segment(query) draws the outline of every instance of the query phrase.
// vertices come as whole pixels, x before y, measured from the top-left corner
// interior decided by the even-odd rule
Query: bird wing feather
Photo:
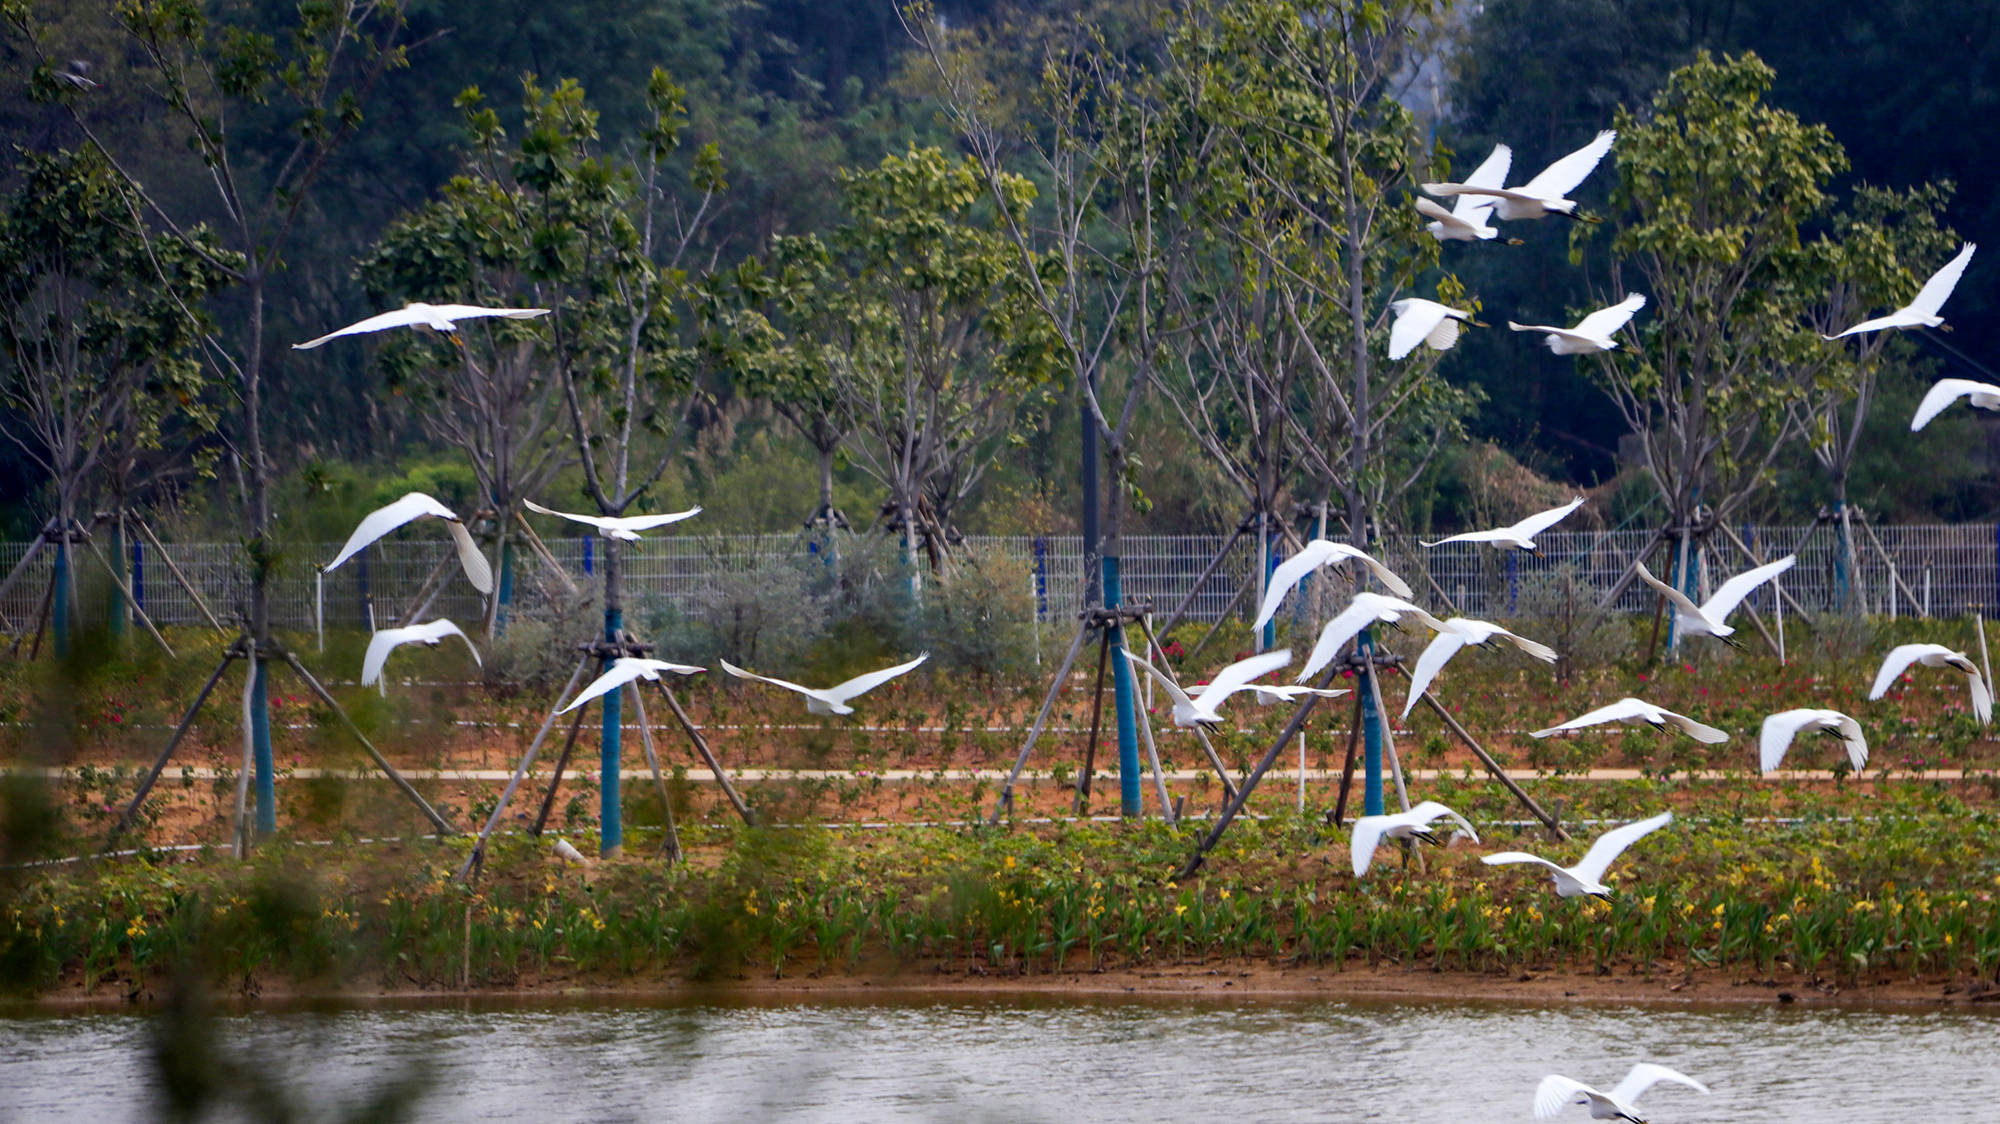
[[[352,335],[370,333],[396,327],[428,323],[428,313],[407,307],[371,316],[312,340],[292,345],[294,350],[307,350],[317,348],[334,339]]]
[[[1647,819],[1622,826],[1607,832],[1597,838],[1585,855],[1571,870],[1574,875],[1587,881],[1601,883],[1606,870],[1621,854],[1640,838],[1668,824],[1674,817],[1669,810]]]
[[[1684,593],[1675,587],[1658,579],[1641,563],[1636,563],[1635,574],[1645,583],[1660,593],[1682,613],[1691,616],[1702,616],[1702,609]]]
[[[483,594],[492,594],[494,585],[491,567],[470,532],[461,521],[453,519],[447,525],[453,540],[462,569],[471,584]]]
[[[1603,1096],[1597,1090],[1576,1080],[1560,1075],[1548,1075],[1543,1078],[1536,1090],[1534,1101],[1534,1111],[1537,1118],[1545,1119],[1555,1117],[1580,1094]]]
[[[606,527],[608,521],[604,518],[560,511],[544,507],[531,500],[523,499],[524,506],[537,513],[558,517],[602,529]]]
[[[1438,633],[1420,654],[1410,677],[1407,701],[1402,715],[1406,720],[1417,699],[1421,698],[1442,668],[1467,642],[1466,637],[1453,628]]]
[[[1496,634],[1509,640],[1517,649],[1538,660],[1553,663],[1559,659],[1559,653],[1551,647],[1507,630],[1501,629]]]
[[[1848,753],[1851,766],[1856,774],[1866,767],[1869,751],[1864,734],[1857,720],[1843,713],[1839,715],[1838,727],[1844,746]]]
[[[1473,825],[1453,809],[1436,801],[1424,801],[1413,807],[1407,815],[1421,819],[1426,824],[1440,817],[1448,817],[1457,823],[1474,843],[1479,842],[1479,838]]]
[[[1485,188],[1501,188],[1511,168],[1512,149],[1504,144],[1496,144],[1491,153],[1464,181],[1467,186]],[[1493,204],[1476,196],[1460,195],[1456,208],[1467,213],[1460,213],[1457,217],[1471,221],[1469,210],[1477,208],[1490,209]]]
[[[1337,545],[1327,540],[1315,539],[1278,565],[1269,577],[1264,598],[1252,627],[1253,632],[1260,630],[1276,613],[1286,595],[1308,574],[1334,557]]]
[[[1369,868],[1383,832],[1391,825],[1391,821],[1399,817],[1385,816],[1363,816],[1354,822],[1350,838],[1350,853],[1353,872],[1356,877],[1364,875]]]
[[[364,686],[373,685],[379,679],[388,654],[391,650],[410,639],[409,629],[394,628],[375,631],[371,636],[364,658],[360,682]]]
[[[1792,568],[1796,561],[1796,555],[1788,555],[1783,558],[1738,574],[1721,584],[1702,607],[1702,613],[1718,624],[1724,622],[1750,593],[1763,584]]]
[[[583,688],[570,703],[555,713],[566,713],[622,687],[643,674],[646,669],[642,666],[623,660],[615,660],[611,667]]]
[[[1436,302],[1416,299],[1400,302],[1404,307],[1395,319],[1391,329],[1388,357],[1393,360],[1404,358],[1437,327],[1440,322],[1448,319],[1448,308]]]
[[[1909,429],[1913,432],[1919,431],[1945,409],[1960,398],[1977,393],[1983,393],[2000,396],[2000,386],[1965,379],[1947,378],[1934,383],[1923,397],[1912,417]]]
[[[1132,663],[1147,672],[1170,696],[1176,705],[1192,710],[1195,705],[1193,699],[1167,674],[1149,661],[1127,649],[1121,649],[1122,654]]]
[[[1878,671],[1868,697],[1872,700],[1881,698],[1891,684],[1922,656],[1937,649],[1941,646],[1924,644],[1909,644],[1895,647],[1888,653]]]
[[[1760,772],[1771,773],[1780,765],[1787,750],[1801,730],[1821,718],[1821,713],[1813,708],[1789,710],[1768,715],[1762,723],[1759,740]]]
[[[1199,695],[1203,707],[1211,710],[1230,694],[1242,689],[1255,679],[1285,666],[1291,661],[1292,655],[1289,649],[1279,649],[1230,664],[1216,673]]]
[[[1983,676],[1978,670],[1967,671],[1974,710],[1981,723],[1990,725],[1992,719],[1993,703],[1991,694]]]
[[[1415,206],[1419,213],[1438,221],[1449,224],[1463,221],[1462,217],[1447,209],[1431,199],[1419,196],[1415,202]],[[1462,201],[1468,197],[1460,197]]]
[[[1708,1095],[1710,1090],[1700,1082],[1666,1066],[1650,1063],[1641,1063],[1634,1066],[1628,1073],[1609,1093],[1610,1097],[1629,1106],[1641,1095],[1654,1085],[1662,1081],[1676,1082]]]
[[[357,552],[404,524],[425,516],[434,516],[455,521],[456,515],[434,498],[422,493],[412,492],[370,513],[360,521],[336,557],[324,570],[331,571]]]
[[[1356,600],[1327,623],[1295,682],[1304,683],[1330,662],[1344,645],[1355,637],[1364,626],[1376,619],[1377,609],[1357,595]]]
[[[1567,869],[1548,859],[1527,852],[1503,852],[1482,856],[1481,861],[1487,865],[1527,864],[1542,866],[1553,872],[1568,874]]]
[[[1720,744],[1728,740],[1727,732],[1715,727],[1699,722],[1689,716],[1661,709],[1660,714],[1662,719],[1679,727],[1697,740],[1707,744]]]
[[[1612,721],[1622,721],[1637,717],[1643,717],[1650,721],[1655,708],[1641,700],[1629,697],[1591,711],[1553,727],[1530,733],[1534,737],[1545,737],[1554,733],[1577,729]]]
[[[643,531],[685,520],[701,513],[703,508],[698,505],[687,510],[679,512],[626,517],[619,518],[617,522],[622,528],[634,531]]]
[[[1925,282],[1916,298],[1902,310],[1922,316],[1937,316],[1943,304],[1953,292],[1976,250],[1976,245],[1968,241],[1952,260],[1938,270]]]
[[[1596,135],[1591,142],[1553,162],[1517,191],[1522,194],[1539,199],[1558,199],[1564,197],[1588,177],[1609,151],[1617,136],[1616,130],[1603,130]]]
[[[928,660],[929,652],[924,652],[914,659],[898,665],[861,675],[826,690],[822,694],[836,702],[843,703],[911,671]]]
[[[1434,327],[1424,338],[1425,344],[1434,350],[1441,351],[1450,350],[1455,344],[1461,331],[1459,321],[1456,317],[1447,316]]]
[[[1614,305],[1599,309],[1584,317],[1572,330],[1576,335],[1592,338],[1609,338],[1633,318],[1635,314],[1646,306],[1647,298],[1642,293],[1633,293]]]
[[[548,314],[549,310],[540,308],[524,308],[518,309],[452,304],[432,306],[432,311],[443,318],[452,321],[490,317],[499,317],[518,320],[530,319]]]
[[[810,697],[823,696],[823,692],[791,682],[750,672],[735,666],[724,660],[718,660],[718,664],[724,672],[738,678],[766,683]]]
[[[1570,503],[1532,515],[1514,524],[1509,530],[1523,539],[1531,540],[1538,534],[1559,522],[1573,512],[1585,502],[1585,497],[1577,496]]]

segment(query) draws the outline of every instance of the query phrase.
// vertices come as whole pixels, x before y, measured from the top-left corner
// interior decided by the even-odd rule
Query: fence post
[[[593,542],[591,537],[587,535],[581,538],[582,552],[582,569],[585,575],[593,574]]]
[[[1505,555],[1508,592],[1508,612],[1510,616],[1515,615],[1518,611],[1519,573],[1519,551],[1508,550]]]
[[[145,601],[143,543],[135,538],[131,543],[131,588],[134,602],[144,611]]]

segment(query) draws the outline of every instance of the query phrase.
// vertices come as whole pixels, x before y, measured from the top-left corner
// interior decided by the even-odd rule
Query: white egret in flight
[[[1351,560],[1362,564],[1398,597],[1408,598],[1414,595],[1411,587],[1382,563],[1355,547],[1322,539],[1314,539],[1275,568],[1268,579],[1266,593],[1252,627],[1253,632],[1261,629],[1276,613],[1285,597],[1306,575],[1319,568],[1338,565]]]
[[[1636,698],[1627,697],[1556,726],[1532,732],[1530,736],[1539,738],[1609,722],[1631,722],[1640,721],[1662,728],[1669,724],[1677,726],[1699,741],[1709,744],[1718,744],[1728,739],[1726,732]]]
[[[718,661],[722,670],[735,677],[761,682],[795,692],[805,696],[809,713],[845,715],[855,713],[848,701],[916,668],[928,659],[927,652],[908,662],[853,678],[836,686],[822,690],[805,687],[794,683],[749,672],[724,661]]]
[[[1789,555],[1733,576],[1719,586],[1706,602],[1696,605],[1685,593],[1656,577],[1641,562],[1635,566],[1635,573],[1641,580],[1661,593],[1674,608],[1676,628],[1681,636],[1710,635],[1726,641],[1736,630],[1725,622],[1752,591],[1793,567],[1797,556]]]
[[[476,664],[483,665],[478,652],[464,632],[452,621],[441,618],[430,622],[403,627],[378,630],[373,633],[365,653],[360,683],[365,686],[373,685],[380,676],[388,656],[394,648],[411,643],[421,643],[436,648],[446,636],[458,636],[464,641]]]
[[[493,579],[490,566],[458,516],[436,499],[423,493],[413,492],[363,517],[334,560],[323,568],[323,572],[330,572],[356,553],[396,529],[417,519],[433,516],[444,521],[453,537],[461,566],[472,585],[483,593],[492,593]]]
[[[689,518],[704,510],[698,505],[685,511],[673,513],[614,517],[585,515],[558,511],[541,506],[529,500],[522,501],[529,510],[542,514],[559,517],[596,528],[601,536],[624,541],[639,541],[641,531],[650,530]]]
[[[1460,322],[1480,327],[1487,326],[1473,319],[1472,314],[1424,298],[1402,298],[1390,303],[1395,316],[1391,329],[1388,358],[1395,360],[1404,358],[1421,343],[1437,351],[1450,350],[1458,340]]]
[[[1563,1108],[1571,1104],[1587,1105],[1591,1119],[1628,1121],[1632,1124],[1647,1124],[1634,1105],[1636,1099],[1655,1084],[1664,1081],[1679,1083],[1705,1094],[1711,1091],[1700,1082],[1665,1066],[1643,1062],[1634,1066],[1620,1083],[1607,1093],[1564,1076],[1549,1075],[1538,1085],[1533,1109],[1538,1118],[1545,1119],[1559,1115]]]
[[[1615,130],[1603,130],[1585,146],[1555,161],[1526,184],[1513,188],[1483,186],[1470,182],[1424,183],[1421,188],[1429,194],[1444,197],[1469,195],[1494,199],[1494,216],[1504,221],[1539,219],[1551,213],[1575,218],[1577,203],[1566,195],[1584,181],[1609,151],[1616,138]]]
[[[637,680],[657,681],[664,672],[686,676],[702,672],[705,668],[642,657],[622,657],[614,660],[609,668],[588,684],[566,705],[556,713],[566,713]]]
[[[352,335],[371,333],[398,327],[426,327],[447,334],[456,333],[456,321],[486,317],[501,317],[511,319],[529,319],[547,315],[550,310],[539,308],[511,309],[452,304],[434,305],[421,302],[412,302],[401,309],[378,314],[312,340],[292,345],[294,350],[314,349],[334,339]]]
[[[1505,852],[1482,856],[1482,862],[1488,865],[1523,864],[1540,865],[1551,873],[1559,898],[1591,896],[1608,899],[1612,890],[1601,881],[1611,863],[1640,838],[1666,825],[1674,818],[1670,811],[1607,831],[1596,839],[1581,861],[1570,867],[1564,867],[1542,857],[1525,852]]]
[[[1444,665],[1465,646],[1483,644],[1497,637],[1512,642],[1520,651],[1545,662],[1553,662],[1559,657],[1555,650],[1537,642],[1529,640],[1494,623],[1468,618],[1449,618],[1444,621],[1445,628],[1440,630],[1419,656],[1411,674],[1407,701],[1402,715],[1406,720],[1417,699],[1421,698]]]
[[[1512,525],[1495,529],[1456,534],[1433,542],[1420,542],[1427,548],[1454,542],[1484,542],[1503,547],[1510,547],[1534,553],[1538,550],[1532,538],[1572,513],[1585,502],[1585,497],[1577,496],[1567,504],[1532,515]]]
[[[1990,689],[1979,668],[1965,653],[1937,644],[1907,644],[1892,649],[1879,669],[1869,695],[1870,700],[1881,698],[1891,684],[1913,664],[1929,667],[1951,667],[1967,675],[1974,710],[1981,724],[1991,724],[1993,706]]]
[[[1231,694],[1249,687],[1250,681],[1283,667],[1292,659],[1288,648],[1261,654],[1225,666],[1192,696],[1159,668],[1127,649],[1121,649],[1124,656],[1135,666],[1150,674],[1167,692],[1173,701],[1173,720],[1178,727],[1220,723],[1222,719],[1217,709]]]
[[[1832,340],[1856,334],[1887,329],[1945,326],[1939,310],[1953,292],[1976,250],[1976,244],[1964,243],[1959,253],[1925,282],[1916,298],[1911,303],[1884,316],[1862,322],[1836,335],[1822,338]]]
[[[1634,314],[1645,307],[1647,300],[1643,294],[1633,293],[1614,305],[1592,312],[1571,328],[1543,325],[1526,325],[1508,321],[1508,327],[1515,332],[1541,332],[1546,334],[1545,341],[1553,353],[1559,355],[1576,355],[1615,350],[1620,345],[1613,335],[1628,323]]]
[[[1432,822],[1441,817],[1449,817],[1461,826],[1461,833],[1477,844],[1480,840],[1471,824],[1455,811],[1438,802],[1426,801],[1400,814],[1365,816],[1355,821],[1350,838],[1350,852],[1354,874],[1358,877],[1364,875],[1371,865],[1373,855],[1382,839],[1411,839],[1435,845],[1440,842],[1430,828]]]
[[[1799,734],[1811,731],[1838,737],[1843,743],[1854,771],[1858,773],[1864,768],[1868,757],[1868,747],[1858,721],[1842,712],[1826,709],[1802,708],[1771,714],[1763,722],[1760,735],[1760,770],[1767,774],[1778,768],[1792,742]]]

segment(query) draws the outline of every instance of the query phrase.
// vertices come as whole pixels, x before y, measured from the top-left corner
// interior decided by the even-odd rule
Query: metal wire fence
[[[1741,546],[1715,535],[1697,571],[1706,589],[1758,558],[1798,553],[1799,563],[1781,580],[1785,594],[1812,609],[1839,603],[1843,589],[1872,614],[1947,616],[2000,609],[2000,526],[1974,524],[1856,527],[1857,565],[1847,572],[1831,525],[1734,527]],[[314,563],[335,556],[338,544],[290,544],[281,551],[272,602],[275,624],[296,629],[383,626],[413,615],[477,620],[484,601],[457,573],[449,539],[412,536],[375,544],[332,573],[319,576]],[[1558,567],[1573,567],[1583,583],[1606,592],[1623,576],[1638,552],[1659,547],[1661,568],[1670,549],[1650,530],[1545,532],[1535,555],[1459,543],[1425,549],[1411,536],[1395,536],[1381,546],[1380,557],[1412,584],[1419,602],[1469,615],[1506,618]],[[1127,599],[1147,599],[1164,615],[1188,599],[1186,619],[1205,622],[1255,612],[1256,547],[1250,536],[1238,539],[1198,589],[1194,584],[1229,539],[1224,535],[1126,536],[1120,574]],[[754,574],[761,567],[833,562],[810,534],[660,536],[624,550],[621,561],[631,604],[667,602],[685,610],[726,575]],[[161,626],[205,623],[182,578],[225,623],[241,614],[249,577],[243,550],[234,543],[168,543],[165,551],[135,541],[117,561],[141,607]],[[969,536],[962,550],[1006,558],[1018,567],[1041,620],[1069,619],[1082,604],[1085,559],[1081,537],[1069,535]],[[31,631],[45,610],[55,552],[37,551],[0,602],[0,628]],[[101,622],[116,598],[92,552],[74,554],[82,622]],[[548,540],[554,561],[585,588],[602,567],[602,545],[592,537]],[[516,554],[516,588],[529,589],[552,580],[544,562],[524,549]],[[1634,582],[1615,603],[1624,612],[1650,611],[1651,593]],[[12,573],[31,544],[0,542],[0,574]],[[1766,586],[1752,604],[1769,609],[1778,592]],[[1323,587],[1338,597],[1346,586],[1334,580]],[[436,595],[419,596],[429,582]]]

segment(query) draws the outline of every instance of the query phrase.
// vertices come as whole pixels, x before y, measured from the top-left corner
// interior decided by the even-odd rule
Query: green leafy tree
[[[69,532],[87,528],[90,497],[104,497],[120,525],[128,501],[153,475],[203,464],[219,417],[212,382],[196,354],[208,325],[203,302],[228,280],[223,268],[238,261],[202,228],[189,229],[186,240],[152,235],[141,225],[139,201],[98,153],[90,150],[43,156],[22,152],[22,179],[0,218],[0,403],[17,418],[4,431],[45,474],[49,488],[57,571],[64,598],[58,621],[74,613]]]

